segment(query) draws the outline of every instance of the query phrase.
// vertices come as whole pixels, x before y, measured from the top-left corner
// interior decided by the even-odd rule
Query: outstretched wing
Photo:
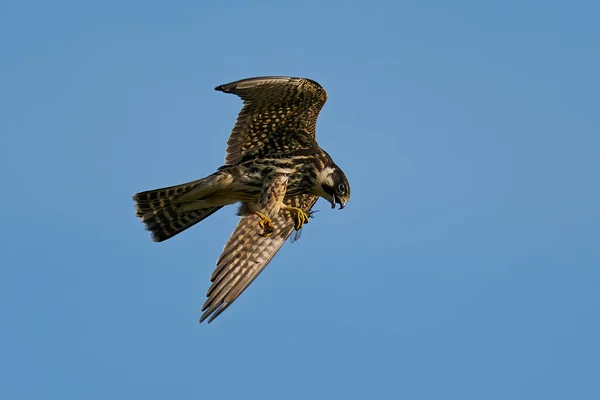
[[[236,228],[226,244],[211,278],[212,283],[207,293],[207,299],[202,308],[203,314],[200,319],[200,323],[210,316],[209,323],[213,320],[236,300],[239,295],[245,290],[267,265],[294,230],[294,224],[288,212],[281,212],[277,218],[273,219],[275,229],[269,238],[260,236],[258,227],[259,217],[253,214],[242,217]],[[319,197],[312,195],[299,195],[283,200],[288,205],[301,208],[308,213]]]
[[[215,90],[238,95],[243,100],[244,104],[228,141],[225,165],[231,165],[254,158],[277,154],[284,155],[298,150],[309,149],[316,144],[315,134],[318,115],[327,99],[326,91],[316,82],[305,78],[285,77],[257,77],[238,81],[216,87]]]

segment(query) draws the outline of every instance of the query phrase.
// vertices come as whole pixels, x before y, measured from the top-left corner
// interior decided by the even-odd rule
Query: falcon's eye
[[[342,184],[339,184],[338,189],[341,194],[345,194],[346,190],[346,185],[344,183],[340,183]]]

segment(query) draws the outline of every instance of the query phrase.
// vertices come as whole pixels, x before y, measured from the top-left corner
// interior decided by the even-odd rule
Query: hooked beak
[[[333,194],[332,197],[331,203],[332,207],[332,209],[334,209],[336,204],[339,204],[340,206],[339,208],[340,210],[344,208],[346,204],[346,201],[345,201]]]

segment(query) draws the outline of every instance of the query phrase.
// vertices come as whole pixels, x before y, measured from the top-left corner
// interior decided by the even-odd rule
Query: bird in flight
[[[316,142],[316,122],[320,111],[327,99],[326,91],[316,82],[310,79],[293,77],[256,77],[217,86],[214,90],[235,94],[243,100],[243,106],[227,143],[225,163],[214,173],[202,179],[178,185],[138,193],[133,196],[136,206],[136,212],[156,242],[165,241],[208,217],[224,206],[240,202],[241,219],[225,246],[212,275],[200,322],[208,318],[209,323],[233,303],[267,265],[290,235],[308,222],[313,206],[320,196],[330,202],[334,209],[337,203],[343,209],[350,197],[350,187],[346,176],[327,153]]]

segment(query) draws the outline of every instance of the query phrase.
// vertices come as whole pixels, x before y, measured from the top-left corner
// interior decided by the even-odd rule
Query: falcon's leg
[[[264,185],[261,194],[259,205],[260,211],[255,211],[255,214],[261,218],[259,225],[263,231],[260,235],[267,237],[274,231],[274,226],[271,219],[277,216],[283,205],[283,201],[287,188],[288,177],[284,175],[278,175]]]
[[[282,210],[289,212],[294,222],[294,227],[297,232],[304,224],[309,222],[310,215],[300,208],[288,206],[283,205]]]

